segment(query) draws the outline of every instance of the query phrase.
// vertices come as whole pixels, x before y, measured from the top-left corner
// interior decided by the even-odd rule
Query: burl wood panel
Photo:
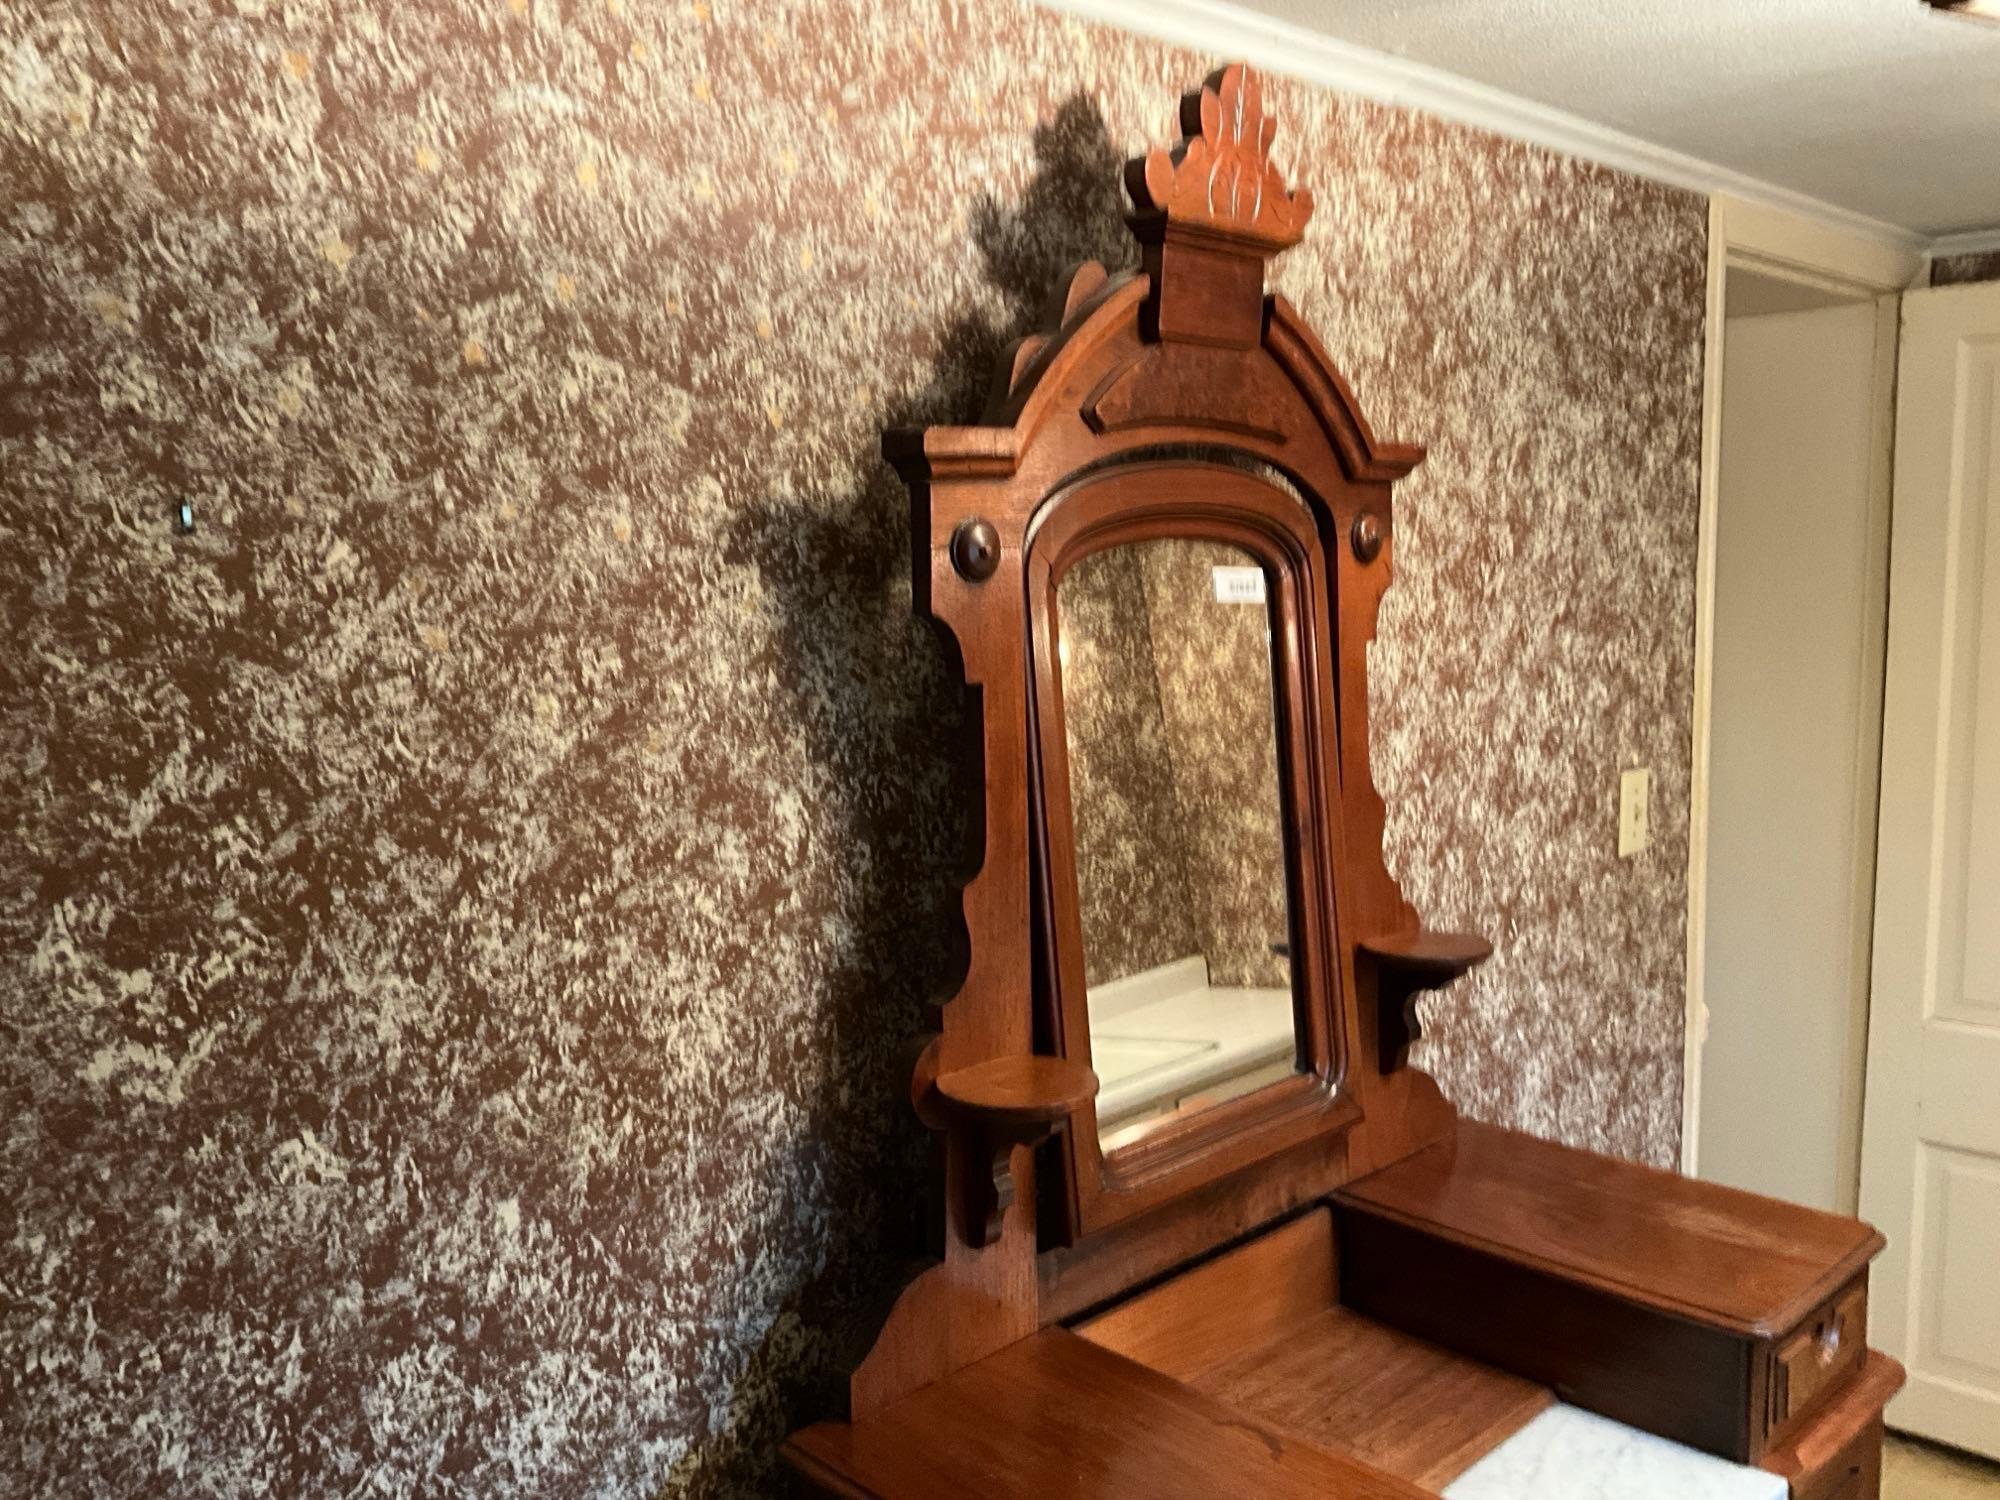
[[[598,1495],[757,1496],[789,1410],[814,1410],[873,1321],[925,1144],[901,1101],[961,853],[946,662],[908,609],[906,498],[876,449],[884,425],[970,418],[998,352],[1074,260],[1131,261],[1114,181],[1124,155],[1170,136],[1172,98],[1217,61],[1026,6],[697,0],[352,0],[337,6],[77,0],[0,6],[0,607],[11,634],[0,677],[0,1286],[0,1496],[60,1493]],[[1433,120],[1273,79],[1291,163],[1309,163],[1319,210],[1278,277],[1388,431],[1431,451],[1398,498],[1397,575],[1376,648],[1375,767],[1403,889],[1436,925],[1491,934],[1499,955],[1456,993],[1418,1057],[1471,1112],[1662,1163],[1677,1150],[1686,784],[1705,225],[1701,200]],[[1609,795],[1626,761],[1655,767],[1655,845],[1643,860],[1614,859]]]
[[[1550,1390],[1372,1321],[1338,1305],[1335,1247],[1330,1213],[1322,1207],[1079,1326],[1080,1335],[1179,1380],[1279,1429],[1436,1491],[1555,1400]]]
[[[983,1496],[995,1500],[1099,1500],[1106,1496],[1145,1496],[1152,1500],[1211,1500],[1220,1495],[1254,1495],[1274,1500],[1424,1500],[1429,1492],[1293,1438],[1151,1370],[1060,1329],[1049,1329],[919,1391],[865,1424],[810,1427],[787,1441],[794,1465],[809,1479],[824,1478],[827,1494],[894,1500],[935,1500],[942,1495]]]

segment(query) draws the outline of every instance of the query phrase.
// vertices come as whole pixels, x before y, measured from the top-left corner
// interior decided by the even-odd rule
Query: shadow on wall
[[[829,1032],[842,1039],[885,1030],[909,1036],[909,1064],[938,1019],[923,1002],[947,999],[960,977],[949,956],[958,922],[956,883],[978,852],[927,847],[913,838],[912,803],[968,811],[976,769],[961,771],[962,713],[951,643],[937,641],[914,616],[876,634],[829,629],[829,622],[886,619],[908,602],[909,494],[871,440],[852,463],[872,479],[844,504],[790,496],[732,497],[731,560],[759,559],[792,667],[783,677],[816,760],[841,789],[849,846],[888,853],[898,867],[863,870],[862,919],[842,969],[825,977]],[[661,1492],[662,1500],[766,1493],[773,1485],[776,1447],[788,1429],[844,1410],[846,1374],[864,1356],[896,1295],[922,1261],[935,1256],[939,1214],[931,1195],[930,1143],[907,1105],[907,1072],[825,1070],[880,1100],[880,1151],[831,1165],[835,1204],[882,1204],[881,1220],[839,1219],[827,1227],[825,1269],[792,1295],[737,1382],[733,1407],[678,1465]],[[1045,302],[1075,264],[1094,258],[1114,270],[1136,261],[1119,183],[1123,160],[1094,101],[1079,94],[1034,131],[1035,174],[1017,205],[983,197],[971,219],[971,236],[1006,310],[1004,325],[973,314],[958,319],[940,336],[932,381],[889,415],[888,427],[973,421],[1007,344],[1038,325]],[[880,722],[860,723],[850,710],[859,702],[888,710]],[[824,683],[868,684],[870,692],[829,695],[815,689]],[[929,910],[913,924],[912,904]]]

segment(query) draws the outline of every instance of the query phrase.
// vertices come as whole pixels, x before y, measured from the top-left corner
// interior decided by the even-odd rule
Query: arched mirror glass
[[[1057,585],[1058,644],[1092,1064],[1101,1082],[1096,1105],[1100,1145],[1108,1154],[1180,1118],[1303,1072],[1297,1031],[1269,578],[1256,556],[1227,543],[1192,536],[1125,541],[1079,558]]]

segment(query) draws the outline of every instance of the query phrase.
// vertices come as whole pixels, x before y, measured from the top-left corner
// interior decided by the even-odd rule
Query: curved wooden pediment
[[[1144,272],[1111,277],[1091,261],[1071,274],[1092,290],[1070,306],[1070,320],[1015,341],[997,368],[987,415],[979,425],[896,430],[885,437],[884,454],[917,477],[1006,477],[1014,474],[1050,420],[1077,416],[1094,435],[1157,442],[1175,439],[1247,439],[1269,457],[1296,459],[1296,445],[1323,438],[1345,478],[1359,482],[1392,482],[1409,474],[1425,457],[1422,447],[1378,440],[1351,389],[1308,324],[1282,295],[1266,298],[1263,339],[1251,349],[1144,338],[1140,318],[1152,288]]]
[[[1312,331],[1284,298],[1264,292],[1264,263],[1301,238],[1312,209],[1311,194],[1288,189],[1269,153],[1276,127],[1263,110],[1260,85],[1247,66],[1226,68],[1184,102],[1185,141],[1131,162],[1126,171],[1135,206],[1130,223],[1145,252],[1141,271],[1111,275],[1094,260],[1076,267],[1053,292],[1041,327],[1013,343],[996,368],[986,411],[978,425],[891,433],[884,452],[914,477],[1006,478],[1019,470],[1039,444],[1084,448],[1178,441],[1241,441],[1298,474],[1316,467],[1299,450],[1322,439],[1348,482],[1393,482],[1422,460],[1421,448],[1377,440],[1352,391]]]

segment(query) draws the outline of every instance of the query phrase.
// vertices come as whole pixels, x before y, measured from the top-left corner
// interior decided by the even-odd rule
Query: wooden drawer
[[[1879,1500],[1882,1450],[1884,1428],[1878,1417],[1863,1426],[1839,1452],[1816,1468],[1790,1475],[1791,1500]]]
[[[1349,1184],[1335,1194],[1342,1301],[1362,1315],[1554,1389],[1560,1399],[1734,1462],[1755,1463],[1813,1426],[1853,1384],[1866,1352],[1866,1267],[1883,1242],[1867,1225],[1460,1120],[1453,1139]],[[1817,1477],[1825,1463],[1817,1457],[1804,1467]]]
[[[1810,1411],[1821,1398],[1838,1388],[1856,1370],[1866,1349],[1866,1281],[1853,1282],[1799,1326],[1773,1344],[1767,1385],[1768,1401],[1767,1434],[1774,1438]]]

